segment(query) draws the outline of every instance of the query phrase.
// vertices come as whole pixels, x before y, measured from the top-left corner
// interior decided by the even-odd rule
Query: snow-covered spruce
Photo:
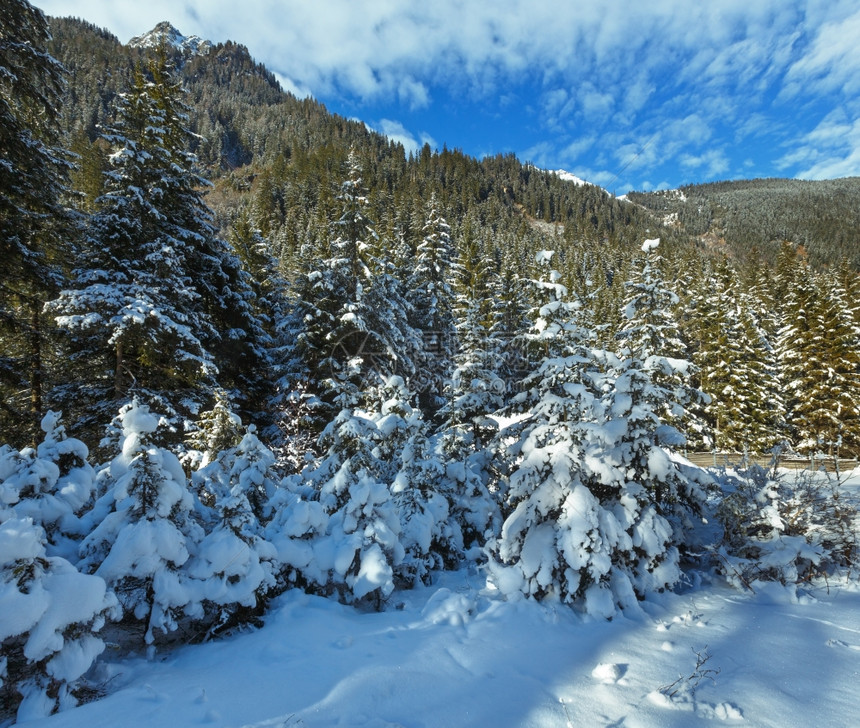
[[[376,424],[367,414],[350,409],[343,409],[327,427],[319,440],[327,452],[317,468],[307,474],[327,518],[325,532],[313,547],[313,560],[308,564],[319,587],[325,592],[335,592],[345,601],[373,600],[379,605],[394,589],[393,568],[403,560],[404,551],[399,539],[400,525],[389,487],[381,478],[385,468],[375,452],[381,436]]]
[[[588,489],[593,476],[588,464],[593,457],[590,432],[596,417],[597,398],[592,385],[591,358],[586,345],[589,333],[577,325],[577,307],[565,300],[567,289],[558,282],[559,274],[553,270],[534,285],[544,300],[534,312],[534,322],[525,342],[547,352],[538,369],[525,379],[520,399],[529,404],[523,421],[518,424],[515,441],[502,451],[508,470],[505,498],[506,517],[499,537],[488,544],[490,576],[500,590],[509,597],[521,594],[537,598],[554,596],[566,602],[581,604],[590,613],[611,617],[618,601],[623,607],[635,599],[630,585],[613,572],[614,553],[628,545],[623,539],[625,531],[611,511]],[[549,263],[551,256],[539,256],[538,264]],[[507,432],[502,431],[500,443],[504,443]]]
[[[268,595],[276,586],[276,548],[262,537],[260,524],[241,486],[236,484],[230,493],[220,498],[216,504],[219,521],[213,530],[208,533],[197,546],[184,571],[189,575],[206,611],[206,621],[212,623],[211,629],[230,627],[236,622],[256,618],[260,613]]]
[[[416,386],[420,405],[428,417],[432,417],[445,400],[441,396],[452,360],[455,335],[453,311],[454,295],[450,282],[457,267],[448,223],[440,211],[439,203],[434,193],[426,204],[420,241],[417,245],[406,284],[406,300],[410,326],[420,333],[422,344],[416,355],[420,387]]]
[[[275,458],[272,452],[259,441],[254,425],[249,425],[239,444],[217,453],[211,462],[192,475],[192,480],[198,484],[198,492],[214,502],[206,534],[183,569],[203,601],[206,623],[217,629],[245,618],[255,619],[276,586],[277,564],[277,549],[263,537],[264,526],[270,519],[270,501],[278,502],[279,479],[273,469]]]
[[[381,391],[380,412],[374,419],[381,438],[378,450],[388,464],[385,482],[390,483],[393,500],[400,522],[400,539],[405,555],[401,563],[394,568],[397,583],[413,586],[420,582],[428,583],[433,571],[458,564],[463,555],[463,539],[459,527],[450,517],[451,506],[445,492],[445,467],[429,440],[429,426],[419,410],[410,406],[411,395],[401,377],[390,377]]]
[[[489,284],[479,252],[474,249],[461,255],[459,270],[465,280],[456,305],[458,348],[454,357],[454,367],[445,387],[445,402],[438,414],[443,420],[436,446],[445,468],[442,490],[450,502],[452,523],[462,535],[464,549],[484,546],[491,533],[499,524],[498,504],[488,491],[492,456],[490,446],[498,431],[498,423],[491,415],[504,407],[507,385],[500,375],[504,367],[500,341],[495,338],[491,304],[486,290],[480,291]]]
[[[679,299],[662,278],[658,239],[644,241],[642,248],[645,255],[641,270],[625,285],[631,293],[623,309],[625,321],[617,335],[619,342],[618,360],[609,365],[614,377],[614,385],[607,389],[603,432],[612,438],[605,443],[611,462],[620,468],[625,482],[631,482],[645,489],[644,501],[653,506],[657,515],[669,520],[672,530],[666,544],[682,545],[692,538],[705,500],[705,491],[711,480],[698,469],[687,467],[668,456],[671,451],[684,445],[685,438],[675,425],[684,422],[686,409],[694,402],[706,403],[709,398],[690,384],[697,368],[683,356],[685,349],[673,311]]]
[[[104,643],[96,635],[108,618],[117,618],[119,613],[116,597],[108,591],[104,580],[98,576],[81,574],[66,558],[47,556],[45,531],[30,518],[18,518],[10,509],[0,509],[0,703],[10,711],[16,706],[19,721],[46,716],[58,709],[74,706],[77,702],[72,693],[75,683],[89,668],[104,648]]]
[[[50,556],[62,556],[72,561],[76,560],[77,544],[84,535],[78,517],[90,502],[95,488],[95,472],[88,462],[88,448],[79,439],[68,437],[60,421],[61,413],[50,411],[40,420],[44,438],[36,448],[25,448],[20,451],[8,450],[0,455],[0,481],[14,498],[14,511],[19,518],[31,518],[36,525],[44,529],[47,540],[46,547]]]
[[[102,577],[116,593],[127,615],[142,623],[146,644],[154,643],[156,629],[166,633],[175,629],[181,616],[202,617],[203,610],[199,595],[181,571],[191,552],[202,539],[203,530],[193,517],[193,500],[182,468],[175,454],[154,444],[153,437],[160,419],[145,405],[135,400],[120,410],[118,419],[123,435],[121,451],[110,463],[108,474],[108,492],[113,501],[110,510],[81,544],[80,568]]]
[[[546,353],[536,371],[526,378],[520,400],[527,406],[522,420],[506,434],[515,438],[503,451],[508,464],[506,496],[507,515],[500,536],[489,544],[489,574],[500,590],[507,595],[524,594],[535,598],[553,597],[575,604],[591,615],[610,618],[618,608],[632,607],[646,593],[673,585],[681,574],[676,540],[681,534],[663,513],[683,511],[700,493],[661,447],[678,439],[678,433],[659,420],[667,404],[643,367],[625,364],[611,354],[590,348],[591,332],[578,324],[578,306],[565,300],[567,292],[555,270],[535,285],[545,294],[545,302],[537,308],[527,343],[538,344]],[[549,263],[551,256],[544,254],[537,262]]]

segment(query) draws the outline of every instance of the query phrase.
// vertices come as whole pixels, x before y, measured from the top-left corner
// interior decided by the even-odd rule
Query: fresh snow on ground
[[[608,621],[588,618],[563,605],[522,600],[505,602],[489,587],[483,574],[473,569],[442,575],[434,585],[394,594],[386,612],[370,613],[297,591],[286,592],[273,605],[262,627],[209,643],[121,659],[104,654],[91,677],[110,693],[99,700],[26,725],[73,728],[167,726],[224,726],[249,728],[355,726],[450,727],[454,726],[558,728],[568,726],[680,727],[714,725],[843,727],[858,724],[860,702],[860,586],[855,579],[792,589],[775,584],[754,583],[755,593],[735,590],[716,577],[693,574],[685,589],[649,597],[640,610]],[[860,472],[853,473],[844,486],[855,502],[860,495]]]

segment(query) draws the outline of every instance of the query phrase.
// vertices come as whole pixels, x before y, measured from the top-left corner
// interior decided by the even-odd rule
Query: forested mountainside
[[[202,170],[216,185],[208,201],[226,225],[240,206],[250,205],[263,233],[289,247],[298,246],[316,217],[326,219],[332,208],[332,191],[339,187],[347,150],[354,148],[361,162],[373,218],[391,230],[397,226],[410,232],[412,215],[433,194],[454,225],[467,218],[515,240],[528,234],[530,219],[569,225],[572,233],[598,239],[613,237],[632,245],[654,221],[634,206],[617,201],[595,185],[578,186],[506,155],[478,161],[454,149],[432,150],[427,146],[415,155],[406,155],[402,146],[368,130],[364,124],[328,113],[324,106],[311,99],[300,100],[281,90],[272,74],[252,60],[244,46],[229,43],[216,45],[202,55],[171,50],[187,93],[191,131],[198,136],[190,146]],[[128,83],[134,65],[148,49],[123,45],[115,38],[84,22],[68,19],[53,19],[51,52],[69,69],[69,92],[61,123],[78,153],[87,151],[86,142],[93,142],[112,117],[111,101]],[[79,174],[95,181],[100,176],[83,172]]]
[[[849,266],[816,270],[792,241],[782,241],[773,268],[725,257],[648,209],[504,155],[477,161],[457,150],[424,148],[414,154],[317,104],[281,93],[272,75],[235,44],[125,45],[80,20],[51,21],[25,0],[5,0],[0,42],[0,251],[5,266],[0,301],[0,605],[0,706],[35,716],[75,703],[77,682],[105,646],[95,633],[116,619],[123,646],[153,645],[180,629],[208,634],[256,619],[272,597],[294,587],[381,610],[394,589],[431,581],[434,572],[480,561],[502,596],[556,599],[603,619],[679,582],[684,558],[720,556],[713,566],[740,579],[802,580],[858,562],[851,512],[833,490],[792,490],[761,472],[721,493],[706,473],[674,456],[681,448],[846,454],[860,453],[860,282]]]
[[[813,266],[849,266],[855,270],[860,269],[860,177],[833,180],[809,181],[786,179],[763,179],[690,185],[677,190],[649,193],[631,192],[628,198],[662,216],[666,224],[674,224],[689,235],[722,247],[740,262],[762,261],[766,265],[774,265],[781,243],[788,241],[801,248]]]
[[[277,431],[272,398],[286,385],[286,370],[315,361],[307,350],[300,357],[278,338],[312,297],[318,269],[336,265],[335,245],[350,205],[360,206],[360,223],[350,223],[351,246],[368,234],[373,242],[351,252],[354,279],[360,263],[372,274],[391,276],[397,289],[378,296],[403,300],[389,335],[420,349],[413,336],[438,336],[448,344],[441,358],[398,350],[388,339],[373,342],[388,352],[389,370],[425,383],[419,401],[434,418],[454,359],[465,296],[479,296],[484,335],[515,341],[530,324],[529,310],[539,303],[526,283],[545,274],[535,256],[551,250],[553,273],[586,312],[597,345],[614,350],[626,321],[631,280],[642,271],[642,240],[660,238],[660,276],[681,298],[673,313],[681,343],[676,352],[697,365],[689,381],[710,395],[687,434],[692,447],[766,449],[784,438],[800,448],[856,441],[853,408],[837,405],[838,419],[824,414],[849,393],[857,323],[856,276],[850,264],[818,268],[848,245],[854,179],[814,183],[766,180],[698,186],[670,193],[630,194],[631,201],[615,198],[596,186],[576,184],[506,154],[479,160],[449,148],[411,153],[360,123],[330,114],[320,103],[283,93],[274,76],[236,43],[164,43],[182,36],[166,23],[126,45],[110,34],[78,19],[50,19],[49,52],[62,65],[64,82],[54,121],[57,142],[75,155],[64,208],[78,213],[63,250],[51,250],[53,281],[42,297],[56,297],[100,257],[97,228],[123,183],[121,145],[140,147],[154,142],[128,140],[129,103],[158,73],[168,74],[156,84],[183,88],[170,110],[177,149],[187,167],[188,203],[213,246],[201,261],[217,259],[220,281],[206,281],[195,271],[191,295],[200,301],[209,339],[187,356],[207,361],[201,381],[189,374],[185,384],[203,391],[202,397],[173,396],[169,409],[185,418],[209,400],[216,384],[225,389],[245,420],[252,418],[270,436]],[[78,299],[63,291],[38,324],[48,336],[54,320],[61,323],[57,345],[39,350],[39,378],[28,382],[27,367],[8,365],[11,395],[3,417],[13,438],[24,435],[17,418],[40,402],[29,419],[31,435],[38,436],[37,415],[49,401],[95,438],[127,380],[142,384],[151,354],[102,351],[103,373],[94,379],[83,347],[55,374],[46,358],[61,346],[80,346],[80,333],[61,333],[77,315],[62,310]],[[229,281],[254,299],[226,308],[221,295]],[[443,251],[426,249],[432,229],[445,230]],[[789,350],[802,344],[785,338],[799,326],[810,357]],[[822,383],[816,369],[835,357],[842,361]],[[292,346],[325,346],[292,329]],[[836,325],[854,333],[827,334],[827,352],[813,340]],[[757,239],[755,208],[774,230]],[[214,346],[228,334],[238,339],[229,347]],[[715,244],[717,228],[731,242]],[[507,387],[519,388],[509,371]],[[809,401],[814,387],[819,405]]]

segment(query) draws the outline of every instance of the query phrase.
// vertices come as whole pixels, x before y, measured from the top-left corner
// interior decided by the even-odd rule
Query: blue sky
[[[333,111],[359,120],[415,149],[427,141],[433,148],[455,147],[475,156],[513,152],[521,159],[549,169],[564,169],[619,194],[715,180],[762,177],[831,178],[860,175],[860,4],[857,0],[648,0],[418,0],[62,0],[35,0],[48,15],[77,16],[111,30],[123,43],[167,19],[184,34],[245,43],[253,57],[278,75],[284,87],[299,95],[313,95]]]

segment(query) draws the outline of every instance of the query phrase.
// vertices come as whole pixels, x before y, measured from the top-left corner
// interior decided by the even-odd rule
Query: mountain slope
[[[195,151],[204,174],[216,183],[208,199],[225,230],[242,207],[252,210],[254,221],[268,239],[277,239],[282,259],[321,233],[313,229],[327,219],[334,193],[343,179],[344,162],[351,147],[357,151],[371,199],[373,218],[384,225],[388,234],[399,228],[414,245],[421,226],[415,216],[434,194],[456,235],[467,223],[486,244],[486,255],[531,261],[532,251],[550,247],[546,236],[555,237],[553,248],[579,238],[612,242],[627,251],[621,258],[632,256],[654,219],[639,207],[619,202],[597,187],[523,164],[511,154],[477,160],[455,149],[432,150],[427,146],[414,155],[359,122],[334,115],[314,99],[298,99],[282,90],[273,74],[252,59],[246,47],[228,42],[186,57],[181,32],[162,24],[129,46],[89,24],[73,19],[51,19],[54,41],[51,51],[69,70],[69,102],[64,112],[64,128],[70,138],[85,136],[88,144],[95,143],[101,128],[110,123],[113,97],[127,87],[133,66],[146,56],[155,37],[171,38],[192,109],[191,128],[200,138]],[[552,224],[547,227],[532,225],[534,221]]]
[[[628,194],[630,200],[642,205],[679,226],[684,232],[700,238],[720,241],[737,258],[744,261],[756,252],[766,261],[773,261],[781,243],[788,240],[803,248],[811,263],[816,267],[840,264],[843,260],[856,269],[860,269],[860,177],[823,181],[806,181],[787,179],[765,179],[686,186],[676,191]]]

